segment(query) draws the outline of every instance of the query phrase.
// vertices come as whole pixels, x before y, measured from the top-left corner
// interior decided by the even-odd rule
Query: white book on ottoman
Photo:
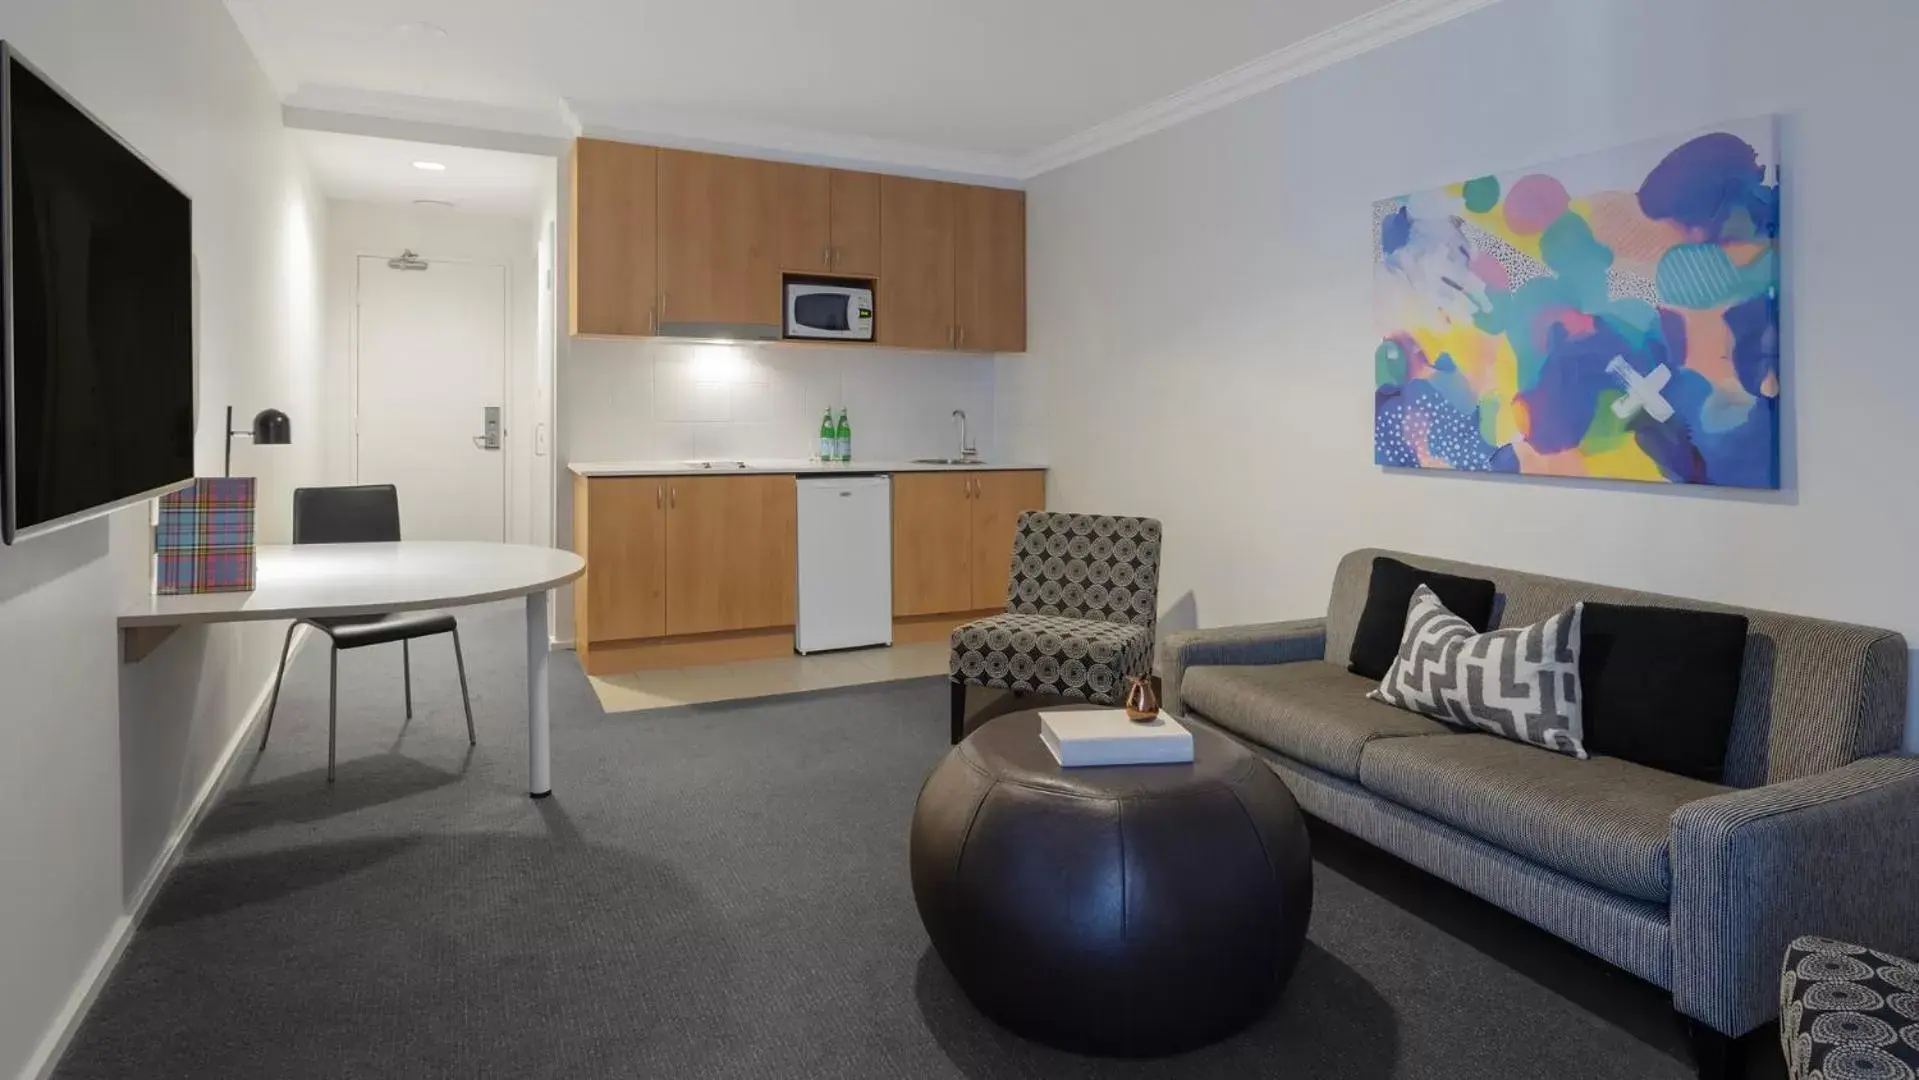
[[[1040,732],[1042,741],[1062,767],[1187,763],[1193,761],[1193,738],[1186,728],[1162,711],[1154,721],[1135,724],[1122,708],[1040,711]]]

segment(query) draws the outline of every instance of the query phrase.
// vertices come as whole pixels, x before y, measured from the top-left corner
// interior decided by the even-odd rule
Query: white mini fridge
[[[798,481],[798,542],[796,651],[802,653],[892,644],[891,483],[888,474],[833,477],[800,477]]]

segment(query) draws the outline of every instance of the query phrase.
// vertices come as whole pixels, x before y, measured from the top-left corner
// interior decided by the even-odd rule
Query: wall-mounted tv
[[[4,470],[0,475],[0,540],[10,543],[178,488],[194,476],[195,387],[191,199],[5,43],[0,41],[0,303],[3,307],[4,382],[0,382],[0,433],[4,438]]]

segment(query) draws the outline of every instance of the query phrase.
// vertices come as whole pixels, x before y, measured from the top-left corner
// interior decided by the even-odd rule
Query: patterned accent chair
[[[1078,698],[1097,704],[1120,705],[1130,676],[1150,674],[1155,636],[1162,524],[1155,519],[1030,511],[1021,516],[1016,531],[1005,613],[964,624],[950,634],[951,736],[955,745],[963,738],[966,687],[973,685],[1005,689],[1016,693]]]
[[[1909,1080],[1919,1074],[1919,965],[1894,955],[1827,938],[1807,936],[1792,942],[1785,955],[1780,986],[1780,1038],[1792,1080],[1834,1079],[1855,1077]]]

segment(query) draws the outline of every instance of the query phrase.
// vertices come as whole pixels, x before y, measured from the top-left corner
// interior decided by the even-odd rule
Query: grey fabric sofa
[[[1307,812],[1461,887],[1670,992],[1704,1043],[1744,1034],[1778,1014],[1777,962],[1789,942],[1805,933],[1872,942],[1912,955],[1919,950],[1919,758],[1897,756],[1905,723],[1907,652],[1903,636],[1891,631],[1693,601],[1393,552],[1361,550],[1340,561],[1325,618],[1169,634],[1160,643],[1160,665],[1167,708],[1235,736],[1269,761]],[[1601,756],[1582,761],[1483,734],[1465,733],[1365,698],[1373,684],[1345,668],[1377,555],[1497,583],[1499,625],[1527,625],[1581,600],[1741,611],[1751,623],[1723,787]]]

